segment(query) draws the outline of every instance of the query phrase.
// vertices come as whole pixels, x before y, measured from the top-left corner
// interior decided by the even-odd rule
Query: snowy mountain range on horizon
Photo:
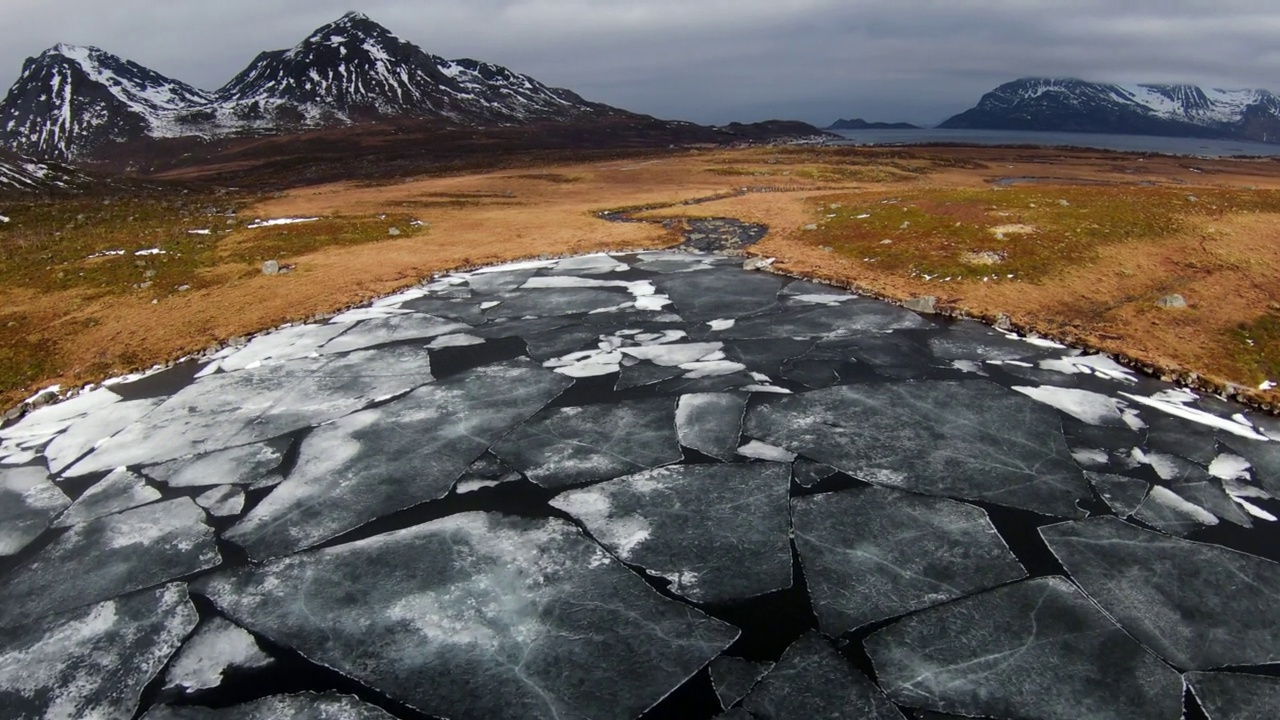
[[[1280,142],[1280,97],[1267,90],[1257,89],[1232,90],[1201,88],[1193,85],[1097,83],[1074,79],[1042,78],[1023,78],[1000,86],[984,96],[976,106],[945,121],[938,127],[947,129],[1029,130],[1152,135],[1247,140],[1271,143]]]
[[[263,52],[225,86],[215,91],[204,91],[97,48],[60,44],[25,62],[21,74],[0,105],[0,145],[27,156],[67,161],[82,159],[104,144],[143,138],[212,137],[259,132],[294,131],[392,117],[435,118],[468,125],[506,125],[622,112],[496,65],[468,59],[449,60],[429,54],[398,37],[363,14],[353,12],[320,28],[291,49]]]

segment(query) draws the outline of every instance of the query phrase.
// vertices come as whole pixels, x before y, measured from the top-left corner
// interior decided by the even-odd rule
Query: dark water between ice
[[[921,129],[917,130],[877,130],[833,131],[855,145],[902,145],[953,144],[986,146],[1015,145],[1091,148],[1119,151],[1207,157],[1256,156],[1280,156],[1280,145],[1241,141],[1084,133],[1017,131]]]

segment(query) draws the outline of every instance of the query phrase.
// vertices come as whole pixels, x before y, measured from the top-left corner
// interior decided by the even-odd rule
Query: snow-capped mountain
[[[183,129],[174,120],[190,108],[211,102],[211,95],[98,49],[60,44],[25,62],[20,76],[0,106],[0,141],[11,149],[29,156],[64,159],[77,156],[103,143],[131,139],[145,135],[162,137],[183,133]]]
[[[496,65],[469,60],[448,60],[428,54],[359,13],[349,13],[337,21],[321,27],[292,49],[264,52],[223,88],[207,93],[96,48],[59,45],[25,62],[22,74],[0,105],[0,144],[27,155],[65,160],[84,158],[105,143],[138,139],[195,136],[213,137],[246,132],[280,131],[343,124],[381,117],[425,117],[469,124],[517,124],[537,120],[559,120],[617,111]]]
[[[1094,83],[1071,79],[1026,78],[1002,85],[983,97],[977,106],[947,120],[939,127],[950,128],[1092,132],[1238,139],[1280,143],[1280,98],[1267,90],[1238,90],[1204,89],[1195,86],[1146,84],[1132,85]]]
[[[300,110],[307,121],[328,121],[335,114],[348,118],[402,115],[440,117],[467,123],[506,123],[579,114],[596,108],[569,91],[552,89],[529,77],[496,66],[471,60],[450,61],[427,53],[397,37],[362,14],[350,13],[336,22],[320,28],[293,49],[261,53],[250,66],[215,94],[218,104],[231,108],[242,117],[249,117],[246,107],[267,112],[283,106]]]

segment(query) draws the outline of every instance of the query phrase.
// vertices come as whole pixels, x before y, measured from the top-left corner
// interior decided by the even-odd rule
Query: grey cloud
[[[462,2],[232,0],[156,3],[152,0],[8,0],[7,21],[0,29],[0,82],[12,82],[23,59],[59,41],[96,45],[203,88],[216,88],[245,66],[258,51],[291,46],[311,30],[350,9],[362,10],[406,39],[445,57],[473,57],[503,64],[594,99],[641,112],[704,122],[792,117],[824,124],[841,115],[932,123],[973,104],[985,92],[1001,82],[1028,75],[1070,76],[1112,81],[1188,82],[1221,87],[1280,87],[1280,53],[1272,48],[1280,26],[1280,9],[1271,1],[1156,0],[1053,2],[1030,0],[899,0],[892,2],[817,0],[473,0]]]

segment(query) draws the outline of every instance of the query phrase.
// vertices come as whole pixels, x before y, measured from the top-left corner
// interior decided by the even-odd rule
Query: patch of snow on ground
[[[268,227],[313,222],[320,220],[319,216],[309,218],[282,218],[267,220],[256,220],[245,227],[248,229],[255,229]]]

